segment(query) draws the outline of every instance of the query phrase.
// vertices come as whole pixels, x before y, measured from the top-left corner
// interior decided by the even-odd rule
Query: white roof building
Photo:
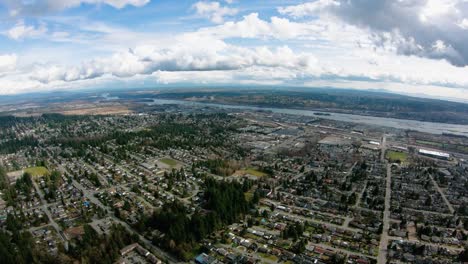
[[[450,156],[450,154],[442,152],[430,150],[423,149],[419,149],[419,154],[431,156],[443,158],[448,159]]]

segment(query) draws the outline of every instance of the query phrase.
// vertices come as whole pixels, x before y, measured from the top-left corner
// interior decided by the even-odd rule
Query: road
[[[51,225],[49,224],[44,224],[46,225],[42,225],[37,227],[32,227],[28,229],[31,233],[41,229],[46,228]]]
[[[125,227],[129,233],[136,234],[139,238],[141,243],[143,243],[146,248],[154,253],[155,255],[164,260],[166,260],[170,263],[178,263],[177,259],[176,259],[171,255],[164,251],[158,247],[154,246],[151,241],[147,239],[134,229],[125,222],[115,216],[112,209],[102,204],[94,195],[95,191],[89,190],[85,188],[85,187],[75,180],[73,180],[72,183],[76,188],[82,191],[84,196],[90,201],[98,206],[107,212],[109,217],[116,222],[120,224]],[[62,172],[66,172],[66,169],[62,166],[57,164],[58,169],[62,171]]]
[[[451,217],[454,215],[452,214],[444,213],[431,211],[415,209],[404,207],[406,208],[403,208],[404,211],[408,211],[413,212],[427,214],[431,214],[440,216]]]
[[[429,175],[430,178],[433,184],[441,196],[448,208],[451,214],[453,214],[455,211],[453,207],[448,200],[442,190],[434,179],[432,175]]]
[[[77,188],[83,191],[84,196],[91,201],[103,209],[108,212],[108,216],[113,220],[126,228],[128,232],[138,235],[140,242],[142,242],[147,249],[149,249],[159,257],[167,260],[171,263],[176,263],[178,262],[175,258],[159,248],[153,245],[151,241],[147,239],[135,230],[129,225],[125,222],[118,218],[114,215],[112,209],[102,204],[93,194],[94,191],[89,191],[83,186],[79,183],[73,179],[73,185]]]
[[[391,168],[390,164],[387,164],[386,190],[385,197],[385,207],[383,215],[383,228],[380,242],[379,249],[378,264],[382,264],[386,263],[387,255],[387,250],[389,239],[388,230],[389,232],[390,220],[390,212],[391,190]]]
[[[37,185],[36,181],[33,180],[32,182],[36,192],[38,193],[42,205],[42,209],[47,216],[49,220],[50,224],[56,231],[58,235],[62,240],[64,244],[65,249],[68,250],[68,242],[66,238],[64,236],[60,226],[55,222],[52,215],[49,210],[47,205],[47,201],[45,201],[44,196],[38,185]]]
[[[94,174],[96,174],[99,179],[99,181],[103,187],[105,187],[109,186],[108,182],[107,181],[102,175],[100,172],[96,171],[96,169],[91,165],[83,161],[81,162],[85,165],[84,166],[91,170]]]
[[[309,242],[309,244],[313,245],[316,247],[318,247],[333,251],[339,252],[343,254],[350,255],[356,255],[361,257],[375,259],[375,257],[357,252],[351,251],[346,249],[334,247],[335,246],[329,246],[321,243],[317,243]]]
[[[386,163],[386,180],[385,199],[383,217],[383,228],[380,241],[379,248],[379,253],[377,261],[378,264],[385,264],[387,259],[387,250],[389,239],[388,233],[390,224],[390,216],[391,194],[391,165],[387,163],[385,159],[386,145],[386,136],[385,133],[382,137],[381,148],[381,162]]]
[[[404,241],[419,245],[434,246],[446,249],[447,250],[456,252],[460,252],[464,250],[464,248],[460,246],[461,247],[453,246],[454,245],[439,244],[430,242],[426,242],[418,240],[415,241],[407,239],[403,239],[399,237],[397,237],[389,236],[389,239],[392,240]]]
[[[385,133],[382,137],[381,146],[381,162],[384,163],[385,161],[386,144],[386,137]]]
[[[358,193],[356,201],[353,207],[359,207],[362,197],[367,187],[368,181],[369,180],[365,180],[362,186],[363,186],[362,190]]]
[[[345,230],[353,232],[362,232],[362,230],[360,229],[353,228],[349,227],[345,227],[342,225],[335,224],[328,222],[320,221],[322,220],[313,219],[310,217],[303,216],[296,214],[284,211],[278,209],[274,211],[280,214],[278,215],[281,216],[287,216],[291,219],[296,219],[304,221],[306,221],[318,224],[331,228],[336,228]],[[275,204],[277,206],[282,204],[278,202],[267,199],[264,199],[271,203]],[[290,207],[292,206],[287,206]]]

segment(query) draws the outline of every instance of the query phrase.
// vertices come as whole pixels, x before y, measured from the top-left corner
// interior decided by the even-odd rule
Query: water
[[[468,125],[447,124],[443,123],[417,121],[415,120],[400,119],[380,117],[359,115],[328,112],[306,110],[283,108],[276,108],[260,107],[240,105],[230,105],[211,103],[197,102],[178,100],[155,99],[147,105],[161,105],[170,104],[194,106],[208,106],[217,107],[225,109],[234,109],[260,111],[270,111],[273,113],[308,116],[312,116],[324,119],[346,122],[350,122],[362,124],[380,126],[406,130],[413,130],[427,133],[438,134],[447,133],[459,135],[468,136]],[[327,114],[318,116],[315,113]]]
[[[110,94],[108,93],[103,93],[101,96],[103,97],[105,101],[117,100],[120,98],[117,96],[110,96]]]

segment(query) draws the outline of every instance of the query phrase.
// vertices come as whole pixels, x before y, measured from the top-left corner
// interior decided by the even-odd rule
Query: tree
[[[148,229],[156,229],[165,234],[162,246],[184,259],[188,257],[191,250],[198,245],[200,241],[215,231],[224,226],[243,219],[253,204],[246,202],[242,184],[235,182],[221,182],[209,177],[204,181],[205,193],[205,197],[204,212],[196,212],[189,218],[186,207],[181,203],[177,201],[165,204],[161,210],[154,212],[151,216],[144,220],[143,228]]]
[[[297,243],[293,245],[292,250],[295,253],[300,254],[304,252],[305,250],[305,249],[307,242],[305,239],[302,239],[297,242]]]
[[[459,256],[459,260],[463,263],[468,262],[468,246],[465,246],[464,250],[461,252]]]

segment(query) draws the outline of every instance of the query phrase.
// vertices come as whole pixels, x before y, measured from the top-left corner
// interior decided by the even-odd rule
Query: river
[[[261,107],[241,105],[231,105],[211,103],[186,101],[182,100],[155,99],[147,105],[161,105],[170,104],[194,106],[208,106],[226,109],[234,109],[260,111],[269,111],[273,113],[308,116],[313,116],[319,118],[345,122],[351,122],[369,125],[396,128],[396,129],[411,130],[435,134],[449,133],[459,135],[468,136],[468,125],[449,124],[432,122],[427,122],[412,120],[390,118],[360,115],[339,113],[306,110],[283,108],[277,108]],[[326,115],[318,115],[315,113],[324,114]]]

